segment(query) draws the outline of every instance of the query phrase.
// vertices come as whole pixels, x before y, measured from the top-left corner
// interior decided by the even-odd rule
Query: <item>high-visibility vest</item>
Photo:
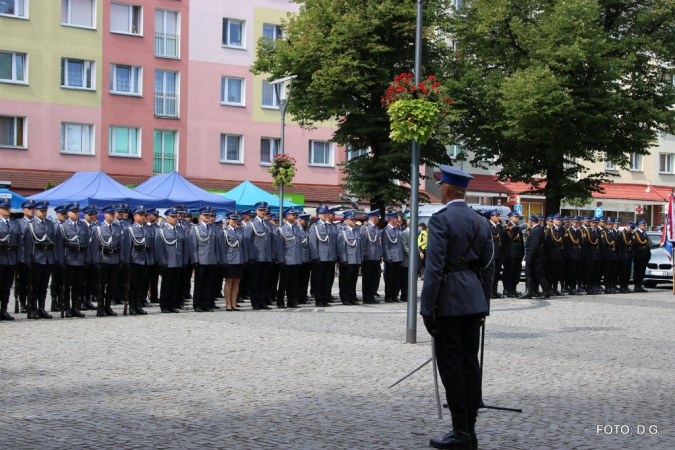
[[[422,250],[426,250],[428,241],[428,233],[426,230],[422,230],[419,236],[418,237],[418,247]],[[422,239],[423,235],[425,237],[425,241],[426,242],[422,243]]]

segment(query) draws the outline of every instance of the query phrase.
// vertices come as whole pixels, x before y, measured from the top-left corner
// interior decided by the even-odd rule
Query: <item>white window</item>
[[[0,116],[0,147],[11,147],[26,148],[26,120],[24,117]]]
[[[332,143],[325,141],[317,141],[309,140],[309,165],[332,167],[333,165],[333,158]]]
[[[153,175],[170,173],[176,170],[176,149],[178,142],[177,135],[177,131],[154,130],[153,168]]]
[[[245,106],[245,79],[241,78],[227,77],[222,77],[221,84],[221,104],[235,106]]]
[[[224,46],[236,48],[245,48],[245,21],[230,19],[223,19],[222,44]]]
[[[346,155],[347,161],[351,160],[358,157],[369,154],[370,152],[370,148],[366,149],[357,150],[353,150],[348,146],[347,145],[346,151]]]
[[[452,159],[456,159],[462,152],[462,150],[461,146],[457,145],[447,145],[446,148],[448,156]]]
[[[62,58],[61,73],[61,87],[67,88],[95,90],[95,62],[91,61],[63,58]]]
[[[630,170],[633,171],[642,171],[642,155],[637,153],[631,153],[630,156]]]
[[[0,51],[0,82],[6,82],[26,84],[27,80],[27,71],[26,69],[27,55],[23,53],[3,52]],[[2,5],[2,0],[0,0],[0,5]]]
[[[607,160],[605,162],[605,170],[614,171],[618,170],[618,169],[615,162]]]
[[[661,153],[659,156],[659,173],[673,174],[673,154],[667,153]]]
[[[61,123],[61,144],[60,148],[62,153],[83,154],[94,155],[93,142],[93,125],[69,123]]]
[[[171,71],[155,70],[155,116],[160,117],[175,118],[179,118],[179,106],[178,102],[179,82],[179,73]]]
[[[223,163],[243,163],[243,136],[239,135],[222,134],[221,139],[220,162]]]
[[[28,10],[27,6],[28,0],[0,0],[0,15],[9,16],[19,18],[27,18],[28,14]]]
[[[179,20],[179,13],[174,11],[170,11],[158,9],[155,12],[155,56],[167,58],[179,58],[179,31],[180,27]]]
[[[262,93],[262,107],[268,109],[279,109],[279,100],[274,85],[270,85],[267,80],[263,80]],[[286,98],[285,97],[285,90],[282,86],[282,99]]]
[[[110,156],[135,157],[140,157],[140,147],[141,129],[138,128],[111,126],[109,130],[109,152]]]
[[[110,92],[114,94],[127,95],[131,95],[142,96],[142,68],[137,66],[132,66],[116,64],[111,64],[110,85]]]
[[[61,19],[62,25],[89,28],[96,28],[96,0],[62,0],[62,10]]]
[[[280,139],[272,138],[261,138],[260,155],[260,165],[270,165],[273,158],[280,153]]]
[[[263,24],[263,37],[267,38],[268,40],[273,41],[280,38],[283,38],[283,33],[281,27],[282,26],[270,24]]]
[[[142,7],[133,5],[118,3],[112,3],[110,13],[111,17],[110,30],[111,32],[137,35],[142,35]]]

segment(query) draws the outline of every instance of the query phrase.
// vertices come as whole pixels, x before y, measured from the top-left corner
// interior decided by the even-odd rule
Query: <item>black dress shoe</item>
[[[148,314],[144,309],[143,311],[142,307],[137,307],[136,310],[137,314],[140,315],[146,315]]]
[[[23,305],[21,305],[20,308],[20,313],[23,314],[27,313],[27,310],[25,306]]]
[[[84,314],[75,308],[73,308],[71,309],[72,313],[72,317],[76,317],[83,318],[85,317],[85,314]]]
[[[195,312],[204,312],[204,310],[200,307],[196,307],[192,310]]]
[[[8,313],[8,312],[4,310],[0,312],[0,320],[5,321],[12,321],[16,319]]]
[[[73,317],[72,312],[72,310],[71,309],[67,309],[65,312],[65,316],[66,318],[70,318]]]
[[[374,296],[376,297],[380,297],[380,294],[376,292],[375,294],[374,292]]]
[[[161,309],[161,313],[171,313],[171,311],[169,309],[163,308]]]
[[[87,311],[89,309],[86,303],[84,301],[82,304],[81,302],[80,309],[82,311]]]
[[[38,314],[41,318],[48,319],[52,319],[53,317],[52,315],[48,313],[45,309],[39,309]]]
[[[361,303],[357,300],[352,300],[348,303],[351,305],[358,305]]]
[[[222,308],[218,306],[214,304],[215,305],[210,305],[210,309],[220,309]]]
[[[288,304],[288,308],[292,308],[296,309],[301,307],[296,303],[290,303],[292,304]]]
[[[169,311],[171,313],[180,313],[180,311],[175,308],[170,308]]]
[[[532,299],[534,297],[532,293],[528,291],[518,297],[518,299]]]
[[[88,300],[85,302],[87,307],[89,310],[93,310],[97,309],[97,307],[93,305],[93,303],[89,300]]]
[[[277,305],[277,308],[280,309],[286,309],[286,306],[284,305]]]
[[[503,298],[503,296],[496,291],[493,291],[492,293],[492,297],[495,298]]]
[[[341,301],[342,305],[346,305],[348,306],[352,304],[348,301],[342,301],[342,303]]]
[[[31,316],[30,319],[36,320],[40,319],[40,317],[38,311],[33,311]]]
[[[105,307],[104,310],[104,314],[108,316],[117,316],[117,314],[113,309],[109,307]]]
[[[189,300],[193,299],[192,295],[189,293],[187,293],[184,297],[186,298],[184,299],[189,299]]]
[[[258,306],[253,306],[252,309],[255,310],[260,310],[262,309]]]
[[[261,309],[267,310],[271,310],[272,308],[266,304],[267,305],[262,306]]]

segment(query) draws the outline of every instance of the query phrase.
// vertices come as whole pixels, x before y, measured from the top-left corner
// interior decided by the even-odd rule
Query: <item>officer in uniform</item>
[[[224,275],[226,279],[225,288],[226,311],[239,311],[237,303],[238,294],[240,283],[244,270],[244,266],[247,260],[247,246],[244,237],[244,231],[239,225],[239,216],[236,211],[227,214],[228,223],[223,229],[219,248],[221,264],[225,265],[225,271]]]
[[[495,265],[494,273],[495,273],[493,288],[492,293],[492,298],[502,298],[502,295],[498,291],[499,274],[501,269],[501,265],[504,248],[504,241],[503,239],[504,229],[501,223],[500,217],[500,213],[497,209],[489,213],[489,221],[495,252],[493,260]]]
[[[126,264],[122,264],[119,271],[118,278],[118,284],[119,288],[115,290],[117,295],[114,299],[115,304],[123,304],[124,287],[126,287],[128,282],[127,279],[130,275],[126,268]],[[131,225],[128,221],[124,219],[125,208],[129,205],[119,204],[115,206],[115,215],[114,224],[119,227],[123,236],[126,229]]]
[[[195,273],[193,307],[194,311],[199,312],[210,312],[214,311],[210,306],[212,301],[213,291],[213,280],[219,268],[218,263],[218,255],[217,250],[219,237],[215,228],[209,224],[211,212],[211,208],[206,206],[199,209],[199,223],[194,226],[190,232],[191,252],[192,253],[191,260]]]
[[[91,300],[97,298],[98,278],[97,268],[93,265],[89,265],[85,272],[85,279],[84,296],[81,302],[81,310],[92,310],[96,309]],[[84,216],[84,223],[89,229],[90,236],[94,236],[96,231],[95,228],[100,225],[97,219],[98,217],[98,207],[95,205],[88,205],[81,210]]]
[[[332,293],[332,288],[334,284],[336,272],[336,266],[338,262],[337,243],[337,238],[339,230],[339,227],[337,223],[335,223],[335,208],[329,208],[327,213],[326,220],[329,227],[331,239],[330,240],[333,246],[333,254],[335,255],[334,268],[333,272],[331,273],[330,286],[331,286],[328,303],[335,303],[339,300]]]
[[[563,250],[565,258],[565,279],[567,283],[569,295],[578,295],[582,292],[577,291],[577,283],[582,279],[583,269],[583,265],[582,261],[583,256],[582,245],[582,232],[579,228],[579,218],[574,216],[571,220],[571,225],[565,230],[563,240]]]
[[[641,220],[637,223],[638,227],[634,232],[633,247],[634,266],[633,275],[635,287],[633,291],[646,293],[648,291],[642,286],[647,265],[651,257],[651,253],[649,239],[646,234],[647,224],[645,220]]]
[[[29,267],[25,264],[20,263],[17,270],[17,275],[18,293],[20,305],[20,313],[27,313],[26,304],[26,299],[30,283],[29,282],[30,274]],[[18,221],[20,226],[22,238],[29,224],[32,223],[34,216],[34,206],[36,202],[33,200],[25,200],[21,206],[23,210],[24,217]]]
[[[250,232],[250,248],[252,252],[253,262],[250,272],[250,289],[251,305],[254,310],[267,309],[271,309],[267,304],[265,295],[272,262],[274,257],[273,242],[273,228],[266,219],[267,206],[267,202],[260,202],[255,205],[256,211],[256,217],[249,222]]]
[[[328,307],[332,288],[331,280],[334,275],[335,261],[337,257],[334,253],[336,247],[331,240],[331,226],[326,220],[328,209],[324,206],[320,206],[316,209],[319,220],[311,226],[309,233],[309,242],[310,254],[312,265],[312,289],[314,293],[315,301],[315,305],[321,307]]]
[[[22,258],[23,264],[28,265],[31,293],[31,308],[32,314],[31,318],[36,319],[42,318],[51,319],[52,317],[45,309],[46,295],[50,277],[55,261],[55,249],[57,240],[55,236],[53,222],[47,218],[48,202],[36,202],[34,206],[34,219],[25,229],[23,237],[23,246],[24,254]]]
[[[237,302],[240,302],[247,299],[250,299],[250,274],[254,259],[252,248],[251,229],[250,223],[253,214],[251,210],[245,210],[240,213],[241,227],[244,237],[244,244],[247,248],[246,256],[247,260],[244,262],[243,275],[239,285],[239,292]]]
[[[150,298],[149,303],[159,303],[159,294],[158,290],[159,278],[159,268],[157,262],[150,267],[148,275],[149,281],[149,294]],[[154,207],[146,210],[147,226],[152,230],[153,242],[158,228],[159,228],[158,221],[159,212]],[[143,306],[152,306],[146,303],[145,302]]]
[[[66,317],[86,317],[78,310],[79,299],[82,299],[86,271],[91,261],[90,240],[89,228],[85,223],[79,220],[80,204],[75,202],[65,206],[69,219],[59,226],[58,239],[62,239],[62,245],[57,245],[57,262],[65,266],[65,291],[64,306]]]
[[[613,285],[618,259],[615,237],[613,229],[613,220],[609,217],[606,222],[607,226],[601,231],[600,240],[600,246],[601,258],[603,262],[603,268],[605,288],[604,292],[607,294],[617,293]],[[611,228],[609,227],[609,223],[612,224]]]
[[[619,259],[618,261],[619,246],[618,242],[619,236],[619,232],[620,218],[613,219],[608,217],[607,224],[607,229],[613,236],[616,246],[616,260],[613,264],[613,268],[610,281],[612,288],[615,292],[619,292],[618,282],[619,268]]]
[[[278,214],[271,214],[268,225],[272,230],[271,237],[272,235],[272,264],[269,271],[266,292],[265,296],[267,305],[270,306],[277,301],[277,292],[279,283],[279,279],[281,271],[281,266],[277,258],[277,254],[276,254],[279,237],[278,233],[279,229]]]
[[[188,263],[188,252],[184,230],[178,226],[178,210],[174,207],[166,210],[165,215],[166,219],[163,227],[155,229],[154,245],[155,255],[162,278],[160,297],[160,307],[162,313],[179,313],[178,307],[182,299],[181,283],[182,283],[181,275],[184,268]]]
[[[546,253],[548,260],[548,265],[551,295],[561,296],[562,294],[558,289],[558,283],[563,280],[564,260],[564,250],[563,239],[564,231],[562,227],[562,219],[559,214],[555,214],[552,218],[552,224],[547,230],[545,243]]]
[[[62,300],[61,295],[61,291],[63,279],[63,271],[55,267],[52,272],[50,287],[51,307],[52,312],[60,311],[60,307]],[[54,209],[56,216],[56,222],[54,222],[54,229],[56,234],[58,234],[58,228],[67,218],[67,214],[65,208],[66,205],[57,205]]]
[[[337,250],[340,263],[339,288],[339,294],[343,305],[357,305],[359,304],[356,292],[356,287],[358,280],[358,276],[360,265],[363,260],[360,235],[355,229],[355,215],[351,212],[344,215],[345,224],[339,232],[337,239]],[[401,276],[407,276],[407,274],[400,273]]]
[[[311,217],[309,214],[299,214],[298,217],[296,227],[299,236],[301,240],[303,253],[303,262],[300,271],[298,291],[298,304],[309,304],[308,289],[309,291],[309,283],[311,275],[311,261],[309,245],[309,224]]]
[[[525,259],[526,265],[525,269],[526,281],[526,292],[518,298],[523,299],[530,299],[535,297],[538,284],[542,289],[544,298],[550,298],[550,288],[544,274],[545,254],[544,231],[539,222],[539,216],[532,214],[529,221],[530,228],[527,231],[524,245],[525,251]]]
[[[520,294],[517,290],[517,286],[519,282],[522,268],[522,262],[524,255],[524,243],[521,229],[519,225],[520,216],[516,211],[509,213],[508,218],[509,222],[504,234],[506,256],[504,260],[503,280],[504,288],[504,295],[510,298],[517,298]]]
[[[481,399],[481,373],[478,361],[480,327],[489,310],[494,275],[493,246],[490,226],[470,209],[464,200],[469,181],[474,177],[450,166],[441,165],[440,191],[441,201],[449,205],[433,215],[429,223],[429,242],[425,274],[421,297],[421,314],[428,332],[433,336],[439,369],[451,415],[453,431],[440,438],[432,438],[429,445],[435,448],[446,448],[469,449],[478,447],[475,429],[477,414]]]
[[[188,264],[183,269],[180,276],[181,280],[179,289],[180,295],[180,302],[176,309],[183,309],[185,299],[192,299],[191,290],[191,280],[193,271],[191,261],[190,236],[189,234],[192,227],[191,216],[188,215],[189,210],[182,203],[181,205],[172,206],[178,211],[176,227],[180,229],[184,232],[186,241],[185,246],[185,251],[187,252]]]
[[[5,320],[10,321],[15,319],[8,312],[8,308],[10,292],[18,265],[23,262],[23,238],[19,223],[10,219],[11,207],[11,199],[3,199],[0,199],[0,320]]]
[[[587,230],[585,238],[587,243],[587,254],[588,266],[586,280],[586,288],[587,294],[596,295],[603,292],[598,285],[599,274],[601,270],[600,233],[597,226],[598,222],[598,218],[590,218],[590,226]]]
[[[114,221],[115,210],[114,205],[103,206],[104,221],[98,226],[93,228],[91,239],[91,254],[92,266],[96,274],[97,290],[100,295],[99,301],[103,302],[100,309],[104,316],[115,316],[118,314],[112,310],[112,300],[119,297],[119,272],[122,261],[121,257],[122,241],[122,228]]]
[[[276,295],[276,301],[277,307],[283,309],[286,307],[284,303],[284,296],[286,295],[288,299],[288,307],[293,308],[299,308],[299,286],[301,270],[303,262],[303,256],[302,235],[295,223],[296,212],[291,208],[287,208],[284,212],[285,223],[278,228],[277,233],[275,254],[277,263],[281,265],[281,270],[278,289]]]
[[[362,274],[362,291],[364,304],[374,304],[381,302],[375,298],[375,294],[379,285],[381,274],[382,249],[380,241],[378,223],[380,215],[379,211],[372,211],[367,214],[368,220],[361,228],[360,232],[362,253],[363,253]]]
[[[385,287],[385,302],[389,303],[400,301],[398,297],[400,289],[401,263],[403,260],[403,248],[400,239],[400,231],[398,227],[398,212],[387,214],[388,224],[383,230],[382,237],[382,252],[385,264],[385,271],[384,275]]]
[[[618,267],[619,293],[632,293],[628,285],[630,280],[633,256],[633,244],[634,234],[632,230],[635,228],[635,224],[631,222],[628,222],[625,228],[618,235],[616,240],[617,244],[618,258]]]
[[[129,291],[129,303],[128,310],[130,315],[146,315],[147,313],[142,307],[144,300],[147,296],[149,268],[155,263],[153,234],[150,228],[145,226],[147,209],[143,206],[139,205],[132,210],[132,215],[134,219],[134,224],[126,228],[122,235],[122,258],[127,270],[131,273]]]

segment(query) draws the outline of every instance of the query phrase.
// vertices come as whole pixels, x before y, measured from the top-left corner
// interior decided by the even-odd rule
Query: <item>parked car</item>
[[[653,287],[660,283],[672,283],[673,277],[673,266],[672,257],[668,251],[661,246],[661,232],[646,232],[650,241],[651,253],[651,257],[645,270],[644,285],[647,287]]]

